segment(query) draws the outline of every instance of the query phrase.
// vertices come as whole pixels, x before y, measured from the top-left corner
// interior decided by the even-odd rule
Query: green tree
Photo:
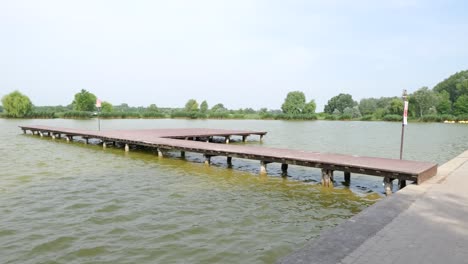
[[[211,112],[214,113],[226,112],[229,110],[225,108],[223,104],[219,103],[215,105],[211,108]]]
[[[429,108],[430,110],[433,106],[434,108],[437,106],[438,102],[438,98],[434,92],[426,87],[423,87],[416,91],[415,91],[411,97],[413,98],[416,104],[416,109],[419,116],[420,117],[424,116],[424,115],[429,113]]]
[[[104,113],[108,113],[113,112],[113,105],[111,103],[107,102],[106,103],[105,101],[101,103],[101,111]]]
[[[448,92],[444,90],[444,91],[441,92],[437,94],[438,98],[438,103],[436,107],[437,112],[440,114],[450,114],[452,111],[452,104],[450,100],[450,96]]]
[[[209,107],[207,102],[205,99],[200,105],[200,112],[204,114],[206,114],[208,110]]]
[[[286,98],[284,102],[281,107],[283,113],[288,114],[293,114],[293,115],[302,113],[306,104],[306,99],[304,93],[300,91],[293,91],[288,93]]]
[[[306,114],[314,114],[316,109],[316,104],[314,100],[311,100],[310,102],[306,104],[303,110],[303,113]]]
[[[72,102],[73,108],[73,110],[78,111],[93,111],[95,110],[96,96],[93,94],[84,89],[82,89],[79,93],[75,94],[73,104]]]
[[[377,107],[377,99],[373,98],[363,98],[365,99],[361,99],[359,103],[359,109],[362,115],[368,115],[372,114],[376,111]]]
[[[355,102],[350,94],[344,94],[343,93],[331,98],[328,102],[326,106],[325,104],[324,112],[331,114],[333,114],[336,108],[339,112],[343,113],[344,109],[348,107],[351,108],[358,104]]]
[[[152,112],[159,112],[159,110],[157,106],[155,105],[157,104],[151,104],[147,109],[147,111]]]
[[[460,95],[454,104],[453,106],[454,110],[454,113],[457,115],[461,115],[468,114],[468,95]]]
[[[362,116],[358,106],[355,106],[351,108],[350,107],[346,107],[343,111],[343,116],[349,117],[352,118],[360,118]]]
[[[32,112],[32,108],[33,106],[29,98],[18,91],[14,91],[14,92],[4,96],[1,101],[5,111],[6,111],[7,115],[13,117],[23,117],[31,113]]]
[[[199,106],[197,101],[194,99],[190,99],[190,101],[189,99],[185,105],[185,111],[190,112],[197,112],[199,110]]]
[[[448,92],[450,100],[453,103],[457,100],[459,96],[468,94],[468,70],[464,70],[466,71],[461,71],[454,74],[449,77],[443,81],[437,84],[433,89],[436,92],[440,93],[444,91]]]
[[[391,100],[386,112],[391,115],[403,115],[404,105],[404,104],[403,100],[396,98],[395,98]]]

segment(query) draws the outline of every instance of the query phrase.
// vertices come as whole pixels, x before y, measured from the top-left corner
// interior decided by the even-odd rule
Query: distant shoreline
[[[347,121],[370,122],[386,122],[397,123],[402,121],[400,120],[366,119],[361,118],[349,119],[344,119],[334,118],[336,119],[325,118],[319,114],[313,119],[297,119],[277,118],[273,117],[269,118],[255,117],[247,117],[243,118],[233,117],[222,117],[224,118],[216,117],[195,118],[181,117],[138,117],[134,116],[130,117],[101,117],[100,120],[123,120],[128,119],[159,120],[164,119],[171,120],[263,120],[294,121]],[[19,120],[36,119],[41,119],[48,120],[53,119],[86,120],[90,120],[97,119],[97,116],[87,117],[21,117],[23,118],[8,117],[0,114],[0,119],[15,119]],[[468,120],[462,120],[464,119],[456,120],[428,120],[414,119],[412,118],[407,121],[413,123],[435,123],[458,124],[468,124]]]

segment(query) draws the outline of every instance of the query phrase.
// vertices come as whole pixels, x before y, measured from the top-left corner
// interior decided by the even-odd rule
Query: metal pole
[[[404,107],[402,125],[401,139],[400,150],[400,160],[402,160],[403,156],[404,135],[405,130],[405,126],[407,123],[407,114],[408,110],[407,95],[407,91],[403,89],[403,93],[402,97],[404,105],[402,106]]]
[[[402,160],[403,154],[403,146],[404,138],[405,126],[406,125],[402,124],[401,140],[400,151],[400,160]]]
[[[100,131],[100,113],[101,109],[99,106],[98,111],[98,131]]]

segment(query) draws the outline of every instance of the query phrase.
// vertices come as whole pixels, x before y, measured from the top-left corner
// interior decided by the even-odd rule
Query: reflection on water
[[[337,188],[327,189],[316,184],[320,179],[319,170],[290,166],[288,179],[281,177],[280,165],[269,164],[269,177],[258,177],[258,162],[233,159],[233,169],[228,169],[224,158],[213,158],[213,167],[203,166],[201,155],[188,153],[185,161],[176,153],[162,159],[147,151],[133,151],[127,154],[121,149],[109,148],[105,150],[97,146],[61,141],[21,134],[18,125],[37,124],[93,129],[97,127],[96,120],[0,120],[0,137],[2,144],[0,151],[0,250],[2,263],[96,263],[271,263],[312,239],[323,229],[333,227],[381,198],[381,179],[367,176],[354,176],[349,189],[340,183],[341,175],[337,173]],[[202,127],[265,130],[269,132],[262,144],[252,139],[248,144],[373,156],[398,157],[400,124],[373,122],[321,122],[168,120],[103,120],[102,129]],[[461,125],[427,124],[410,124],[406,133],[405,158],[442,163],[468,148],[468,127]]]

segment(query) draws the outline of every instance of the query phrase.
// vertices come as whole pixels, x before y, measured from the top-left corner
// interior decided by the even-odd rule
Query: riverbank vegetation
[[[201,119],[262,119],[285,120],[339,120],[384,121],[401,122],[403,111],[403,99],[398,97],[363,98],[358,102],[353,99],[352,95],[342,93],[330,98],[321,113],[316,113],[316,105],[314,100],[306,100],[305,94],[301,91],[292,91],[287,94],[279,110],[263,108],[256,110],[249,108],[235,110],[226,108],[222,103],[217,103],[210,108],[207,101],[203,101],[199,104],[197,100],[193,99],[188,100],[183,108],[159,108],[155,103],[145,107],[132,107],[125,103],[118,105],[114,105],[108,102],[102,102],[100,111],[95,107],[97,96],[84,89],[74,95],[74,99],[68,106],[35,106],[28,97],[18,91],[14,91],[2,98],[2,104],[0,108],[0,116],[10,118],[69,118],[84,119],[96,117],[105,118],[178,118]],[[431,89],[423,87],[408,95],[409,106],[408,113],[409,120],[425,122],[462,121],[468,120],[468,70],[456,73],[439,83]]]

